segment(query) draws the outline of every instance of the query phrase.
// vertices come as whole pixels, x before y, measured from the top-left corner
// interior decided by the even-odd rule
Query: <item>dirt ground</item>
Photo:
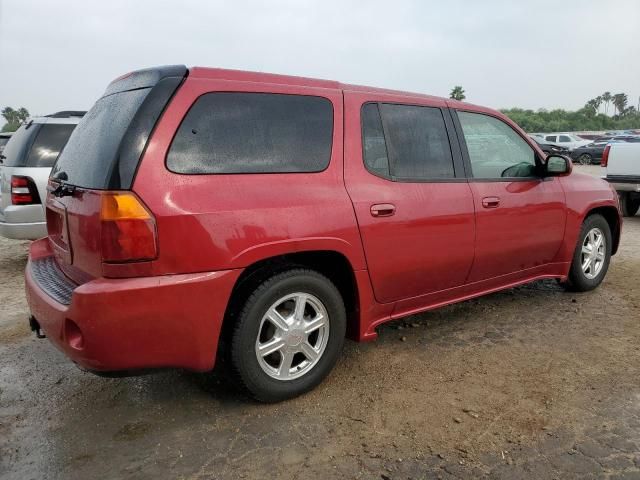
[[[365,344],[347,342],[343,357],[332,374],[319,388],[301,398],[275,405],[254,404],[238,393],[223,375],[168,371],[135,378],[103,379],[80,371],[46,341],[36,339],[28,330],[22,275],[26,260],[27,242],[0,241],[0,479],[174,478],[195,480],[237,478],[285,479],[560,478],[640,478],[640,216],[626,220],[620,249],[601,288],[586,294],[567,294],[552,281],[539,282],[382,326],[377,342]]]

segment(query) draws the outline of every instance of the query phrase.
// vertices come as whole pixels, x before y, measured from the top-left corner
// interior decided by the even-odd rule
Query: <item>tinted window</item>
[[[246,173],[275,173],[316,172],[324,170],[329,164],[331,152],[333,124],[333,111],[331,102],[324,98],[308,96],[258,93],[209,93],[200,97],[190,109],[179,128],[170,148],[167,158],[167,166],[171,171],[190,174],[215,173],[225,174]]]
[[[24,166],[27,153],[31,145],[41,126],[41,124],[32,123],[27,129],[27,125],[23,125],[16,130],[5,147],[3,154],[6,157],[2,163],[7,166]]]
[[[570,142],[572,141],[570,137],[564,135],[560,135],[559,138],[559,142]]]
[[[0,147],[4,147],[8,142],[9,141],[9,137],[0,137]]]
[[[75,129],[52,171],[52,177],[64,172],[68,178],[67,182],[74,185],[89,188],[101,189],[106,188],[117,160],[120,143],[134,116],[149,92],[151,88],[142,88],[135,90],[121,92],[100,98],[83,118]]]
[[[76,125],[74,124],[44,124],[39,130],[26,158],[25,166],[32,167],[52,167],[70,136]]]
[[[557,138],[557,136],[548,136],[547,135],[546,140],[551,142],[555,142]]]
[[[365,164],[372,173],[389,178],[390,172],[386,146],[378,105],[373,103],[365,104],[362,108],[363,147]]]
[[[473,176],[477,178],[494,178],[527,177],[535,176],[535,152],[510,126],[498,119],[487,115],[465,112],[457,112],[462,127],[470,159]]]
[[[423,179],[446,178],[454,177],[453,161],[443,116],[440,109],[428,107],[387,104],[380,105],[385,131],[391,175],[401,179]]]

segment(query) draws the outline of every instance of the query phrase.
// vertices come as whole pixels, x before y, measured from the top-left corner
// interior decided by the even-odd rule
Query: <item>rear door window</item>
[[[368,103],[362,107],[363,146],[365,165],[374,174],[400,181],[419,181],[455,178],[453,159],[443,115],[440,108],[408,105]]]
[[[329,164],[331,153],[333,129],[333,107],[329,100],[321,97],[264,93],[239,93],[218,92],[206,94],[198,98],[183,120],[170,147],[166,160],[168,169],[176,173],[191,174],[291,173],[300,172],[318,172],[324,170]]]
[[[385,139],[379,112],[378,104],[374,103],[367,103],[362,108],[363,149],[365,164],[368,170],[375,174],[386,178],[390,177],[390,172],[389,163]]]

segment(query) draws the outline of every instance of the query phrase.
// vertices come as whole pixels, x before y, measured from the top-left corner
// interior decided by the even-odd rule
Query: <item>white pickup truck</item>
[[[603,178],[609,182],[619,194],[622,210],[624,216],[634,216],[638,211],[640,207],[640,142],[628,143],[623,142],[609,144],[605,149],[601,164],[604,173]]]

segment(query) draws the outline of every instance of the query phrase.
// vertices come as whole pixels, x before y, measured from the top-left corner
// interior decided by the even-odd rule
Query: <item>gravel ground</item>
[[[406,319],[381,327],[379,341],[367,344],[348,343],[336,370],[319,388],[301,398],[275,405],[254,404],[239,394],[223,375],[171,371],[125,379],[104,379],[79,371],[46,341],[35,339],[27,329],[22,273],[25,265],[27,242],[0,241],[0,479],[174,478],[198,480],[236,478],[336,479],[509,478],[640,478],[640,216],[626,220],[620,252],[614,257],[606,280],[598,290],[584,294],[565,293],[552,281],[539,282]],[[581,169],[598,174],[597,167]]]

